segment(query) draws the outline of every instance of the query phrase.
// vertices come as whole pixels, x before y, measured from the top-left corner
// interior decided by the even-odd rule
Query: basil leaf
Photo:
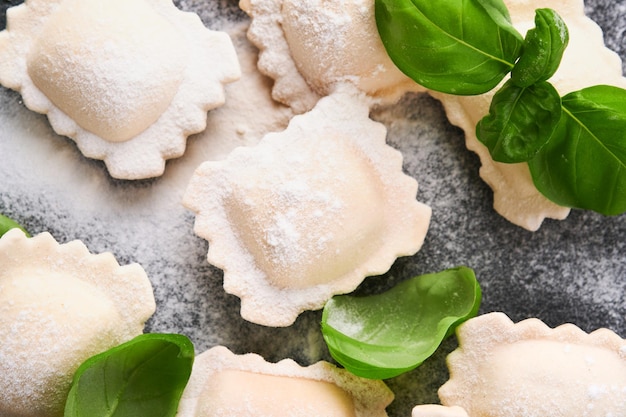
[[[190,376],[194,357],[194,349],[190,340],[185,336],[173,334],[144,334],[89,359],[80,366],[74,377],[65,408],[65,417],[151,417],[172,416],[176,414],[180,398]]]
[[[506,163],[526,162],[534,157],[550,138],[559,122],[561,115],[561,99],[559,94],[553,86],[547,82],[537,83],[525,88],[519,87],[509,80],[493,97],[488,114],[477,125],[476,131],[477,137],[489,150],[493,160]]]
[[[391,378],[416,367],[433,354],[444,338],[450,335],[459,324],[477,314],[481,296],[481,292],[473,271],[466,267],[459,267],[437,273],[418,276],[401,283],[385,293],[364,297],[346,296],[335,296],[324,307],[322,319],[322,332],[332,357],[347,369],[358,376],[375,379]]]
[[[30,237],[29,233],[19,224],[13,220],[1,214],[0,215],[0,237],[10,230],[14,228],[17,228],[23,231],[26,235],[26,236]]]
[[[500,0],[375,0],[375,13],[378,31],[389,56],[399,69],[418,83],[432,90],[460,95],[482,94],[494,88],[513,67],[520,54],[523,38],[512,25],[505,4]]]
[[[533,180],[538,190],[555,203],[565,206],[592,210],[607,215],[614,215],[626,212],[626,90],[614,86],[598,85],[568,94],[562,99],[563,111],[562,119],[552,138],[529,164]]]
[[[520,87],[527,87],[535,83],[548,80],[557,71],[569,40],[569,35],[566,24],[558,14],[553,9],[537,9],[535,17],[535,28],[528,31],[525,39],[523,51],[511,74],[511,80]]]

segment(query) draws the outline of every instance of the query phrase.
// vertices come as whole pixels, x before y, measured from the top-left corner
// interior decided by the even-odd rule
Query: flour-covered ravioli
[[[0,358],[0,415],[7,417],[61,417],[74,372],[80,364],[90,357],[133,338],[143,332],[144,323],[155,311],[155,302],[151,285],[143,269],[137,264],[120,266],[110,253],[92,255],[80,241],[74,241],[60,245],[47,232],[28,239],[22,231],[15,229],[6,233],[0,240]]]
[[[180,11],[168,0],[28,0],[23,4],[7,10],[7,30],[0,32],[0,83],[7,87],[20,91],[26,106],[35,111],[46,114],[55,132],[73,139],[86,157],[104,160],[111,175],[116,178],[137,179],[158,176],[164,172],[165,160],[181,156],[185,149],[187,136],[205,129],[207,111],[224,104],[223,84],[238,79],[240,75],[239,65],[234,48],[227,34],[206,29],[197,15]]]
[[[274,363],[267,362],[257,354],[235,355],[225,347],[217,346],[199,355],[195,359],[191,377],[180,401],[177,417],[315,417],[387,417],[385,409],[393,399],[393,394],[382,381],[370,380],[357,377],[342,369],[323,361],[304,367],[289,359]]]
[[[322,99],[310,113],[294,117],[285,131],[266,135],[256,148],[237,148],[226,160],[205,162],[196,170],[184,197],[184,204],[197,214],[195,232],[209,241],[208,261],[224,271],[224,288],[242,299],[241,314],[248,321],[271,326],[290,326],[301,311],[321,308],[332,295],[352,291],[368,276],[386,272],[398,256],[414,254],[422,245],[430,220],[431,208],[416,201],[417,181],[402,173],[402,155],[385,144],[386,128],[368,118],[368,103],[358,92],[342,90]]]
[[[439,396],[443,405],[463,407],[469,417],[570,417],[574,416],[599,417],[626,415],[626,341],[608,329],[600,329],[588,334],[572,324],[566,324],[552,329],[537,319],[528,319],[515,324],[503,313],[492,313],[469,320],[458,328],[459,348],[447,356],[451,379],[439,389]]]
[[[487,148],[477,140],[475,132],[476,125],[488,112],[493,92],[478,96],[452,96],[439,93],[431,93],[441,100],[452,123],[464,129],[467,147],[478,154],[481,160],[480,175],[494,191],[494,208],[511,222],[532,231],[537,230],[545,218],[564,219],[569,214],[569,208],[559,206],[545,198],[534,186],[527,163],[507,164],[493,161]],[[593,85],[606,84],[626,88],[626,79],[622,75],[621,61],[618,55],[605,47],[601,30],[598,25],[584,15],[584,5],[582,0],[567,0],[556,2],[548,2],[537,0],[505,0],[514,25],[522,34],[534,26],[535,8],[550,7],[557,11],[567,24],[570,38],[559,69],[550,80],[562,95]]]
[[[272,94],[275,99],[291,107],[295,112],[300,113],[310,110],[321,96],[328,95],[338,83],[350,82],[367,94],[384,102],[394,101],[406,91],[424,91],[424,89],[404,75],[389,58],[379,37],[375,21],[373,0],[317,0],[309,1],[287,0],[240,0],[240,7],[253,19],[247,36],[260,50],[258,66],[260,71],[275,80]]]
[[[456,406],[449,407],[441,405],[428,404],[426,405],[420,405],[413,408],[412,412],[411,417],[469,417],[465,410],[460,407]]]

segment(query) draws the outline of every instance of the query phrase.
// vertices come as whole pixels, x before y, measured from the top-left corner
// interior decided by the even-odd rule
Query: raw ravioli
[[[342,369],[323,361],[304,367],[289,359],[270,364],[257,354],[235,355],[225,347],[217,346],[196,357],[191,377],[180,402],[177,417],[246,417],[250,416],[267,417],[387,417],[385,409],[393,399],[393,395],[383,382],[359,378]]]
[[[467,321],[456,330],[460,347],[448,356],[450,379],[439,390],[439,396],[443,405],[463,408],[469,417],[569,417],[573,416],[598,417],[626,415],[626,341],[608,329],[600,329],[588,334],[572,324],[565,324],[552,329],[537,319],[528,319],[514,324],[504,313],[490,313]],[[427,416],[423,406],[418,406],[413,416]]]
[[[163,173],[166,159],[178,157],[184,153],[187,136],[205,129],[207,111],[223,104],[225,99],[222,85],[240,78],[240,67],[229,35],[206,29],[197,15],[180,11],[168,0],[28,0],[7,11],[7,30],[0,32],[0,84],[21,92],[25,105],[33,111],[46,114],[56,133],[72,138],[86,157],[104,160],[111,176],[124,179],[138,179],[158,176]]]
[[[239,5],[253,19],[247,36],[260,49],[259,70],[275,80],[272,94],[275,99],[293,108],[296,113],[302,113],[311,109],[320,98],[329,94],[341,83],[351,83],[371,97],[377,98],[379,102],[392,102],[408,91],[426,91],[408,78],[390,60],[378,35],[374,14],[374,0],[351,0],[347,1],[329,0],[300,1],[296,0],[242,0]]]
[[[488,112],[493,92],[477,96],[454,96],[433,92],[433,96],[441,100],[451,123],[461,127],[465,131],[467,148],[478,154],[482,163],[480,174],[483,179],[494,191],[494,209],[512,223],[532,231],[537,230],[545,218],[564,219],[569,213],[569,208],[559,206],[546,198],[534,187],[527,163],[509,164],[493,162],[488,150],[475,136],[476,125]],[[534,27],[535,9],[548,6],[556,10],[566,23],[569,31],[570,39],[559,69],[550,80],[562,95],[596,84],[608,84],[626,88],[626,79],[622,75],[622,65],[618,55],[605,47],[602,32],[598,25],[585,16],[583,0],[569,0],[547,4],[543,1],[535,0],[505,0],[514,25],[522,34]]]
[[[285,131],[269,134],[254,148],[238,148],[224,161],[206,162],[197,169],[184,196],[184,205],[197,213],[195,232],[209,241],[208,261],[224,271],[224,289],[242,298],[241,315],[247,320],[268,326],[289,326],[301,311],[321,308],[333,294],[352,292],[366,276],[385,273],[398,256],[411,255],[420,250],[430,221],[431,209],[416,200],[417,181],[402,173],[402,154],[385,144],[386,128],[368,118],[368,101],[351,87],[324,98],[308,113],[294,117]]]
[[[57,417],[62,415],[73,374],[81,363],[90,357],[133,338],[143,332],[144,323],[155,312],[155,302],[151,285],[142,267],[137,264],[120,266],[111,253],[93,255],[79,240],[60,245],[47,232],[28,239],[20,229],[12,229],[0,239],[0,331],[2,337],[0,341],[0,415],[11,417]]]

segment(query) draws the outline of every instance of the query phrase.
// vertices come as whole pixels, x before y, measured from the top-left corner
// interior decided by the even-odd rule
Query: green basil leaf
[[[565,206],[592,210],[607,215],[614,215],[626,212],[626,90],[611,86],[599,85],[568,94],[562,98],[563,111],[562,118],[552,138],[529,164],[533,180],[538,190],[555,203]]]
[[[514,66],[522,48],[523,38],[512,25],[505,4],[500,0],[375,0],[375,13],[378,31],[389,56],[399,69],[418,83],[430,89],[446,93],[461,95],[482,94],[494,88]]]
[[[537,83],[525,88],[519,87],[509,80],[493,97],[488,114],[477,125],[476,130],[477,138],[489,149],[492,159],[499,162],[510,163],[526,162],[534,157],[550,138],[559,122],[561,115],[561,99],[559,94],[553,86],[547,82]]]
[[[555,73],[559,66],[564,52],[569,41],[569,34],[566,24],[558,14],[553,9],[537,9],[535,17],[535,28],[528,31],[525,39],[523,51],[511,74],[511,80],[520,87],[527,87],[535,83],[548,80]]]
[[[13,220],[1,214],[0,215],[0,237],[10,230],[14,228],[17,228],[21,230],[29,237],[30,237],[29,233],[19,224]]]
[[[347,369],[358,376],[375,379],[391,378],[416,367],[433,354],[444,338],[452,334],[456,326],[477,314],[481,298],[481,292],[473,271],[466,267],[459,267],[437,273],[418,276],[401,283],[385,293],[365,297],[335,296],[324,307],[322,319],[322,332],[332,357]]]
[[[190,340],[183,335],[171,334],[143,334],[128,342],[97,355],[89,359],[81,365],[75,374],[66,404],[64,417],[151,417],[172,416],[176,414],[180,398],[190,376],[194,357],[194,349]]]

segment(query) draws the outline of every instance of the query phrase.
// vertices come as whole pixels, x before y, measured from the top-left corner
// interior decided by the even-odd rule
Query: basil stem
[[[66,404],[64,417],[90,417],[97,416],[120,417],[170,417],[176,414],[180,398],[190,376],[194,357],[194,349],[190,340],[185,336],[174,334],[143,334],[128,342],[97,355],[89,359],[81,365],[75,374]]]
[[[322,332],[332,357],[347,369],[358,376],[375,379],[391,378],[416,367],[433,354],[444,338],[450,335],[459,324],[476,315],[480,304],[481,291],[472,270],[466,267],[458,267],[437,273],[418,276],[403,282],[385,293],[364,297],[347,296],[334,296],[324,307],[322,319]]]

